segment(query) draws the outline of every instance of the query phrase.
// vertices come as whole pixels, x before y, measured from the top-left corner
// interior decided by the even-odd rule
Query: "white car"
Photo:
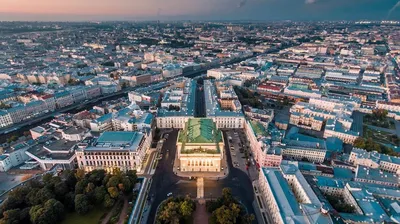
[[[168,197],[172,196],[172,192],[171,192],[167,194],[167,198]]]

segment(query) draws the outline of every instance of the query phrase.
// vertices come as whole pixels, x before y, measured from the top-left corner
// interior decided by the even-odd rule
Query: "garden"
[[[104,170],[95,170],[86,174],[83,170],[65,170],[59,175],[46,174],[40,179],[32,180],[10,192],[7,199],[3,203],[0,208],[0,223],[11,223],[16,224],[21,223],[44,224],[61,223],[65,224],[80,223],[108,223],[113,224],[122,220],[126,221],[126,214],[129,213],[129,207],[123,208],[127,201],[136,199],[133,189],[137,181],[136,171],[121,172],[119,169],[115,169],[112,174],[108,173]],[[123,215],[120,211],[124,211]]]

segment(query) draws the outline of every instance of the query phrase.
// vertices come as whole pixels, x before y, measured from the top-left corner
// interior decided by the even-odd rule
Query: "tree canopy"
[[[87,173],[80,170],[73,171],[69,170],[65,170],[60,176],[55,176],[47,174],[42,177],[41,181],[35,180],[28,181],[26,185],[18,187],[8,194],[8,198],[4,201],[0,207],[0,224],[20,224],[18,223],[46,224],[59,223],[64,217],[65,211],[76,212],[83,215],[90,211],[94,207],[102,206],[109,208],[113,206],[119,195],[131,193],[135,184],[137,183],[136,171],[129,171],[124,173],[116,169],[112,174],[108,174],[103,170],[97,170]],[[106,186],[113,186],[109,188]]]

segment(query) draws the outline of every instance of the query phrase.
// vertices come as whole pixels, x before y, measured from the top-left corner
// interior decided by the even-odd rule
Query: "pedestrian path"
[[[204,198],[204,178],[197,178],[197,184],[196,182],[197,188],[197,198]]]

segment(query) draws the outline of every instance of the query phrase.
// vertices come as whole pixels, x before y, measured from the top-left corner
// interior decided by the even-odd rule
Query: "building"
[[[366,166],[358,165],[355,173],[355,177],[354,180],[360,182],[369,183],[388,186],[393,187],[400,187],[400,179],[398,175],[394,173],[390,173],[385,171],[381,171],[380,169],[376,169],[367,167]]]
[[[216,125],[212,119],[202,118],[191,118],[186,122],[184,130],[179,131],[177,142],[177,156],[180,162],[180,170],[183,172],[219,172],[224,169],[221,164],[224,157],[224,143],[221,131],[217,129]]]
[[[62,169],[76,169],[76,157],[75,153],[76,145],[79,141],[71,141],[63,139],[59,139],[49,136],[44,136],[42,141],[45,141],[30,148],[25,152],[29,157],[37,162],[43,170],[49,170],[56,166],[60,167]]]
[[[332,119],[328,119],[330,120],[327,120],[323,137],[326,138],[332,137],[336,137],[342,140],[344,143],[353,144],[355,140],[359,137],[360,133],[347,128],[340,120]]]
[[[195,98],[195,93],[197,84],[195,80],[184,78],[182,82],[177,83],[175,87],[170,89],[165,93],[161,103],[161,107],[158,111],[156,121],[158,128],[174,128],[183,129],[188,119],[194,116]]]
[[[13,124],[13,123],[10,113],[6,112],[7,111],[0,110],[0,128],[5,127],[6,127]]]
[[[118,168],[122,171],[133,170],[141,171],[145,155],[151,144],[152,140],[152,136],[151,132],[142,133],[130,131],[126,132],[111,131],[106,131],[99,136],[101,137],[86,139],[78,144],[78,148],[76,150],[76,155],[78,166],[79,168],[89,172],[96,169],[103,169],[112,172],[114,168]]]
[[[205,102],[206,116],[214,121],[219,129],[224,128],[244,128],[245,118],[243,112],[242,113],[240,102],[239,102],[235,93],[231,87],[227,87],[229,88],[219,86],[218,90],[215,83],[205,79],[204,84],[204,92]],[[230,106],[225,105],[222,103],[223,99],[226,99],[225,95],[229,95],[230,102]]]
[[[0,172],[7,172],[10,168],[11,170],[12,166],[11,161],[9,157],[5,155],[0,155]]]
[[[213,69],[207,70],[207,77],[212,77],[218,80],[221,79],[228,77],[235,76],[235,75],[239,75],[243,72],[240,71],[227,69],[221,69],[217,68],[219,69]]]
[[[282,146],[282,153],[285,158],[288,158],[296,160],[304,160],[304,159],[310,162],[321,163],[325,160],[326,156],[327,150],[317,143],[314,143],[310,142],[302,145],[298,144],[295,145],[287,144],[284,146]]]
[[[266,208],[264,208],[265,212],[269,214],[272,223],[316,223],[333,223],[327,211],[324,207],[299,170],[293,164],[283,164],[278,168],[261,168],[258,181],[261,196]]]
[[[244,128],[247,138],[250,144],[250,148],[254,158],[259,167],[277,167],[281,164],[282,158],[282,152],[280,148],[271,146],[271,140],[267,138],[268,134],[266,130],[265,131],[265,126],[261,123],[257,121],[246,121]]]

